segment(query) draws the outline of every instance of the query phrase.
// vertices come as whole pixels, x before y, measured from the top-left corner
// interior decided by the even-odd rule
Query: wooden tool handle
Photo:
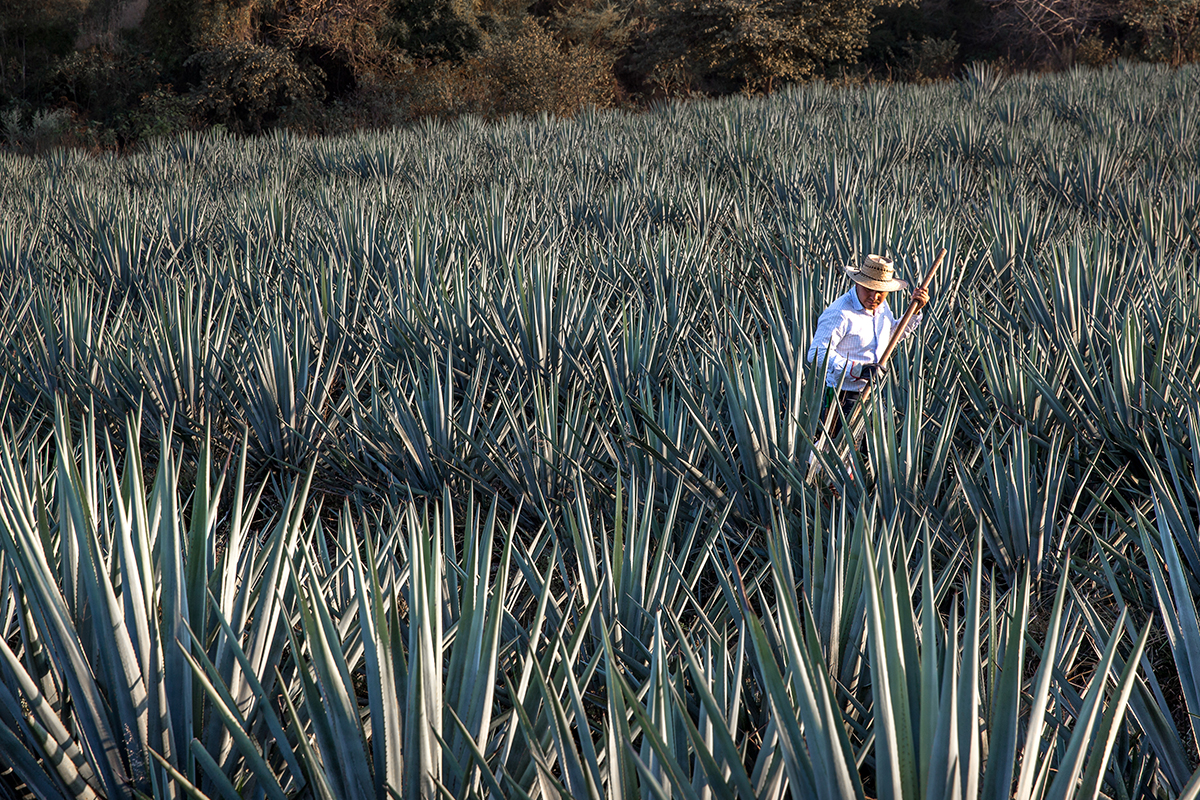
[[[886,364],[905,333],[907,327],[917,310],[915,300],[909,306],[896,328],[887,347],[878,362],[881,366]],[[920,289],[927,289],[948,251],[943,247],[937,255],[935,261],[921,284]]]

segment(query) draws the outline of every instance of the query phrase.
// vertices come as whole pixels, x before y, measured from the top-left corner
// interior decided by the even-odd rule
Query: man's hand
[[[869,384],[881,380],[886,377],[887,371],[887,366],[875,363],[870,364],[866,364],[861,367],[859,377]]]
[[[917,306],[916,311],[920,312],[930,300],[928,289],[923,287],[918,287],[914,292],[912,296],[912,300]]]

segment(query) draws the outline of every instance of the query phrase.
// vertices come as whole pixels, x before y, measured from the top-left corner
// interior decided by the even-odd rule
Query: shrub
[[[589,44],[597,49],[611,53],[615,57],[625,51],[630,43],[637,24],[637,17],[632,11],[609,2],[583,0],[555,9],[551,15],[550,26],[556,35],[569,44]]]
[[[917,82],[948,78],[953,72],[957,63],[959,54],[959,44],[952,38],[927,37],[905,43],[903,48],[905,55],[903,62],[905,79]]]
[[[430,116],[447,118],[466,113],[487,113],[494,96],[494,88],[490,76],[483,71],[483,59],[475,58],[459,64],[447,62],[423,62],[402,79],[405,115],[411,119]]]
[[[73,52],[60,61],[51,81],[52,90],[55,96],[64,100],[86,119],[108,127],[116,126],[121,118],[137,109],[143,96],[161,83],[161,68],[158,62],[140,53],[128,51],[122,48],[106,49],[94,46],[83,51]]]
[[[840,60],[853,62],[866,45],[877,7],[890,4],[866,0],[688,0],[666,0],[653,15],[653,26],[646,38],[643,57],[650,74],[676,74],[684,64],[716,90],[740,90],[752,93],[769,92],[779,83],[808,78],[825,64]]]
[[[193,104],[187,97],[176,94],[166,87],[158,86],[153,90],[142,95],[137,107],[130,115],[130,132],[133,138],[139,141],[149,138],[172,135],[192,127]]]
[[[423,62],[403,79],[406,116],[410,118],[429,116],[450,117],[462,114],[478,114],[491,117],[513,113],[530,115],[544,112],[568,117],[586,106],[611,106],[619,95],[612,69],[615,55],[590,42],[570,43],[562,40],[530,17],[518,23],[516,34],[508,38],[494,37],[478,55],[459,64],[444,62]]]
[[[563,44],[533,19],[526,19],[515,37],[491,44],[480,57],[479,67],[494,90],[491,112],[532,114],[545,111],[562,116],[570,115],[586,106],[608,106],[615,100],[617,92],[612,72],[613,57],[591,43]]]
[[[4,143],[17,150],[32,152],[43,152],[59,144],[70,129],[72,118],[70,112],[64,109],[45,109],[34,112],[27,117],[19,107],[12,107],[0,117],[0,123]]]
[[[1114,44],[1097,35],[1090,35],[1082,40],[1075,50],[1074,57],[1077,63],[1092,67],[1099,67],[1109,65],[1116,59],[1117,51]]]

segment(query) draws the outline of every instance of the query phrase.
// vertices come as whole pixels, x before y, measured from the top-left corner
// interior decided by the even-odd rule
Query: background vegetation
[[[510,113],[569,115],[586,106],[632,107],[681,96],[767,93],[789,82],[813,79],[930,81],[960,74],[963,64],[986,60],[1009,70],[1109,64],[1119,58],[1179,65],[1200,55],[1200,0],[704,0],[48,0],[13,0],[0,7],[0,143],[30,152],[63,144],[95,148],[125,148],[160,134],[216,126],[240,134],[280,127],[297,132],[334,134],[360,128],[381,128],[423,117],[474,113],[492,118]]]
[[[588,109],[571,119],[427,121],[397,131],[312,140],[280,131],[245,141],[217,131],[158,140],[130,157],[66,150],[0,159],[0,794],[48,797],[465,797],[1197,797],[1200,533],[1200,288],[1200,71],[1127,66],[1016,79],[975,67],[963,82],[839,89],[821,81],[770,96],[662,105],[640,116]],[[950,255],[917,338],[894,361],[853,474],[835,461],[820,487],[803,482],[823,387],[803,358],[820,309],[847,286],[837,267],[872,251],[894,254],[905,276],[918,277],[943,245]]]

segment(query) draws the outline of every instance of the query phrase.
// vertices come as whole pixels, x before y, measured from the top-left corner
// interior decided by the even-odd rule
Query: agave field
[[[1200,673],[1200,68],[1120,67],[1006,79],[981,67],[945,85],[796,86],[773,96],[665,105],[640,114],[588,111],[572,119],[426,121],[406,129],[315,141],[282,133],[246,141],[209,133],[157,141],[134,155],[0,155],[0,798],[441,798],[1197,798]],[[919,279],[942,246],[950,251],[917,334],[899,350],[848,465],[829,456],[822,481],[805,482],[824,386],[805,354],[820,311],[849,285],[838,267],[872,252],[894,255],[902,276]]]

